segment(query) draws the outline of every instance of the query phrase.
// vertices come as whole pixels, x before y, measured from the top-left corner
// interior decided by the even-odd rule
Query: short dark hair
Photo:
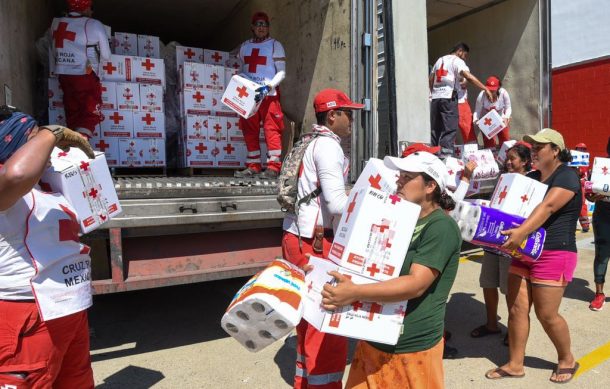
[[[426,173],[420,173],[425,183],[433,182],[437,185],[433,193],[433,201],[438,204],[442,209],[446,211],[450,211],[454,209],[456,204],[455,202],[445,191],[441,192],[440,186],[438,184],[431,176]]]
[[[326,123],[327,118],[328,114],[329,111],[325,111],[323,112],[319,112],[315,114],[317,123],[319,125],[325,125]]]
[[[469,46],[465,43],[463,42],[459,42],[451,49],[450,53],[454,53],[458,51],[458,50],[462,50],[466,52],[469,52],[470,50]]]

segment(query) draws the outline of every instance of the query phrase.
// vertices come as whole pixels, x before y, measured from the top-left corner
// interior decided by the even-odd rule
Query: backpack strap
[[[322,189],[319,185],[315,190],[298,200],[297,205],[296,203],[296,208],[300,207],[300,205],[304,203],[309,204],[310,201],[318,197],[322,192]]]

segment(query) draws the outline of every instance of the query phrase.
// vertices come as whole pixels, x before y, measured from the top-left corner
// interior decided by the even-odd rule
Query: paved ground
[[[95,333],[92,342],[92,358],[97,388],[118,388],[288,388],[294,373],[294,336],[279,341],[257,354],[251,354],[225,333],[218,325],[223,312],[235,292],[247,279],[230,280],[112,295],[96,296],[90,316]],[[486,370],[504,362],[507,357],[507,348],[501,344],[502,335],[476,339],[470,338],[469,331],[484,322],[484,307],[478,281],[480,255],[471,255],[468,260],[463,260],[448,305],[447,327],[453,334],[450,344],[458,348],[461,354],[454,360],[445,360],[446,388],[555,388],[548,380],[556,360],[555,350],[532,314],[532,329],[527,351],[525,378],[492,382],[482,377]],[[591,282],[593,257],[592,234],[578,234],[580,260],[574,281],[568,288],[561,309],[571,328],[574,353],[583,366],[582,373],[567,387],[580,388],[597,388],[610,387],[610,303],[603,312],[591,312],[587,305],[593,294]],[[502,324],[506,324],[506,305],[502,302],[499,309]]]

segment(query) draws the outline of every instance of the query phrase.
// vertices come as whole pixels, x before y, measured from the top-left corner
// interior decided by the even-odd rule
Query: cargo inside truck
[[[250,17],[256,11],[266,11],[271,18],[270,35],[282,42],[287,54],[287,78],[281,83],[283,112],[288,119],[285,146],[314,123],[312,102],[316,92],[328,86],[344,90],[355,100],[365,103],[366,108],[356,115],[351,137],[342,144],[351,161],[351,180],[355,179],[367,159],[397,153],[400,146],[411,141],[429,141],[429,120],[427,81],[427,67],[459,41],[467,42],[471,49],[468,63],[473,73],[482,80],[493,73],[501,77],[513,100],[515,134],[529,132],[545,121],[547,104],[542,100],[545,90],[544,36],[542,32],[546,13],[545,0],[427,0],[427,4],[385,0],[318,0],[296,1],[248,0],[130,0],[94,0],[94,17],[118,32],[155,35],[166,45],[175,42],[185,46],[230,51],[250,37]],[[96,293],[107,293],[250,275],[280,254],[282,214],[275,199],[276,182],[272,180],[236,179],[227,170],[212,174],[190,176],[169,171],[162,176],[123,174],[114,178],[124,214],[83,238],[92,246],[94,288]],[[0,30],[7,39],[0,43],[0,80],[4,87],[0,103],[9,103],[35,115],[41,121],[46,121],[46,73],[36,46],[51,24],[52,19],[65,11],[64,0],[0,1]],[[469,98],[472,106],[479,91],[471,87]],[[167,154],[175,153],[175,144],[168,142]],[[419,23],[422,29],[408,30]]]

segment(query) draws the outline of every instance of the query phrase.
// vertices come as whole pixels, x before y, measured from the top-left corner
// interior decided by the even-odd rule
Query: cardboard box
[[[198,48],[182,46],[176,46],[176,63],[179,71],[183,67],[184,62],[199,63],[203,63],[204,56],[202,48]]]
[[[352,338],[360,339],[392,345],[396,344],[401,332],[407,305],[407,301],[381,304],[374,302],[366,302],[358,301],[331,312],[324,310],[321,305],[322,301],[321,292],[325,284],[334,282],[333,277],[328,275],[328,271],[336,271],[350,278],[355,284],[364,284],[378,282],[367,278],[353,274],[329,261],[311,256],[308,263],[313,265],[313,270],[306,275],[303,301],[304,305],[303,318],[320,331]]]
[[[140,91],[138,83],[116,83],[116,97],[118,110],[127,110],[136,111],[140,109]]]
[[[184,143],[186,148],[185,153],[185,167],[211,167],[215,166],[216,160],[215,154],[216,145],[215,141],[187,140]]]
[[[49,124],[56,124],[64,126],[68,125],[67,124],[66,119],[65,112],[63,108],[50,108],[52,107],[48,108]]]
[[[213,94],[215,98],[219,103],[215,108],[216,112],[217,115],[222,116],[234,116],[235,112],[229,108],[229,107],[224,104],[221,103],[223,94],[223,92],[213,92]]]
[[[591,191],[595,193],[602,194],[606,196],[610,196],[610,158],[595,157],[591,171]]]
[[[589,152],[585,152],[574,150],[570,150],[570,153],[572,157],[572,161],[568,163],[568,166],[576,167],[580,167],[582,166],[586,167],[589,166],[590,156]]]
[[[119,166],[119,148],[118,146],[119,142],[119,138],[107,138],[105,139],[98,139],[90,141],[91,146],[96,150],[101,152],[105,154],[106,161],[109,167],[114,167]]]
[[[467,143],[469,144],[458,145],[454,145],[454,157],[460,159],[465,160],[463,159],[472,153],[475,152],[479,149],[477,143]]]
[[[490,207],[497,209],[509,214],[527,218],[531,213],[543,200],[548,189],[547,185],[540,182],[517,173],[508,173],[500,176],[497,184],[490,201]]]
[[[208,134],[208,139],[212,140],[221,141],[227,141],[227,133],[224,126],[222,124],[222,118],[214,115],[209,115],[204,121],[204,126],[206,127]]]
[[[488,179],[487,180],[483,180],[477,181],[471,179],[469,187],[467,191],[466,196],[471,196],[477,194],[487,194],[493,192],[494,188],[495,188],[497,183],[497,179]]]
[[[138,56],[143,57],[160,58],[160,46],[159,37],[148,35],[138,35],[137,38]]]
[[[133,66],[133,81],[140,83],[157,85],[161,85],[165,88],[166,83],[164,59],[155,58],[148,58],[136,57]]]
[[[245,167],[245,162],[247,155],[247,151],[245,143],[238,142],[216,141],[216,146],[219,152],[216,158],[216,166],[220,167],[224,167],[237,168]]]
[[[229,59],[229,52],[215,50],[203,49],[204,57],[204,63],[207,64],[222,66],[224,67],[226,63]]]
[[[481,131],[488,139],[492,139],[494,137],[505,128],[502,118],[494,108],[486,114],[477,121],[477,125]]]
[[[241,60],[236,56],[229,55],[229,57],[225,64],[225,67],[229,68],[234,70],[236,72],[233,74],[239,74],[237,73],[241,70],[242,64]]]
[[[133,71],[134,63],[137,57],[131,56],[125,56],[113,54],[110,59],[102,62],[100,67],[101,71],[101,79],[105,81],[124,82],[129,82],[134,80]]]
[[[113,47],[114,49],[113,53],[118,55],[133,56],[138,56],[138,38],[136,34],[127,33],[119,32],[115,32],[114,37],[114,43]]]
[[[213,100],[215,100],[212,92],[208,92],[201,89],[196,89],[192,90],[185,90],[183,94],[183,112],[187,114],[202,115],[209,115],[211,111],[218,103]]]
[[[496,158],[499,164],[504,165],[507,157],[507,151],[517,143],[517,141],[515,140],[504,141],[500,149]]]
[[[208,128],[204,125],[204,121],[206,121],[208,116],[206,115],[198,115],[186,114],[183,120],[183,134],[186,139],[191,140],[211,140],[208,134]]]
[[[483,149],[481,150],[477,150],[469,154],[463,158],[464,162],[472,161],[476,162],[477,166],[474,171],[471,180],[476,181],[494,179],[498,177],[500,173],[500,169],[491,150],[489,149]]]
[[[101,109],[111,110],[114,109],[118,109],[117,97],[116,86],[117,83],[108,81],[101,81],[102,96],[102,100]]]
[[[141,147],[144,153],[144,157],[143,164],[144,167],[162,167],[166,165],[166,148],[164,139],[137,139],[137,141],[142,143]]]
[[[154,138],[165,139],[165,115],[161,112],[149,112],[139,111],[133,113],[133,130],[135,138]]]
[[[447,157],[445,161],[445,165],[446,165],[449,178],[447,182],[447,188],[453,191],[456,190],[460,183],[461,179],[463,175],[464,168],[464,164],[462,160],[452,157]]]
[[[329,259],[354,273],[376,280],[388,280],[398,276],[408,249],[414,229],[420,213],[421,206],[409,202],[394,194],[385,193],[369,186],[358,191],[351,191],[348,200],[348,205],[341,217],[329,255]]]
[[[144,142],[140,142],[138,139],[130,138],[123,138],[118,140],[119,144],[119,166],[124,167],[140,167],[144,166]]]
[[[140,91],[140,106],[142,111],[157,112],[164,112],[163,89],[161,85],[141,84],[139,85]]]
[[[370,187],[374,188],[387,193],[395,193],[397,188],[396,182],[400,173],[385,166],[383,160],[372,158],[367,163],[364,168],[353,187],[351,191],[358,191]]]
[[[183,66],[180,71],[181,86],[181,90],[185,92],[191,90],[200,90],[204,89],[205,81],[205,69],[202,63],[192,62],[184,62]]]
[[[254,98],[256,89],[260,87],[260,85],[239,75],[235,75],[231,79],[222,97],[222,103],[226,105],[235,112],[246,119],[254,115],[260,106],[262,101],[255,102]]]
[[[49,100],[48,107],[53,108],[64,108],[63,95],[63,91],[59,82],[58,78],[48,78],[48,96]]]
[[[225,122],[225,126],[227,130],[227,136],[229,141],[236,142],[246,142],[242,131],[239,126],[239,116],[226,116],[222,118]]]
[[[224,69],[225,77],[225,90],[228,85],[230,81],[233,76],[239,74],[239,71],[240,70],[229,67],[225,67]]]
[[[82,233],[87,233],[98,228],[107,221],[119,215],[122,211],[105,158],[104,153],[96,152],[94,159],[89,159],[80,149],[72,148],[66,152],[55,147],[51,155],[51,167],[46,170],[41,179],[41,186],[48,185],[53,191],[62,193],[65,198],[76,211]]]
[[[100,123],[101,134],[99,135],[103,138],[107,138],[111,137],[118,138],[133,138],[133,112],[129,110],[101,110],[102,120]]]

